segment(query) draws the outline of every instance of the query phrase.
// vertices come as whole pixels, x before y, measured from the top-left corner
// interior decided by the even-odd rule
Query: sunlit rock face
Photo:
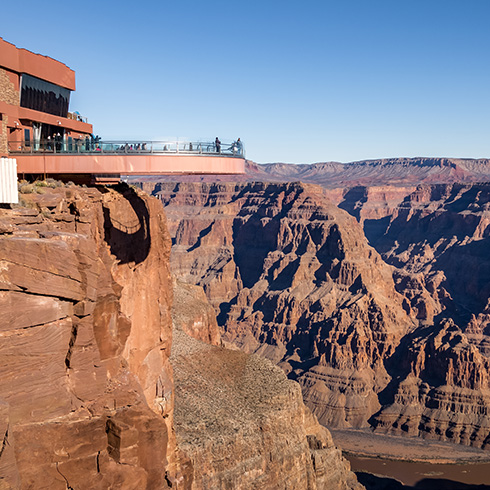
[[[395,277],[397,290],[405,296],[415,311],[421,326],[409,340],[404,341],[407,351],[393,362],[405,367],[399,376],[402,381],[398,387],[392,384],[383,397],[387,405],[373,422],[379,430],[388,430],[438,438],[483,447],[489,447],[489,425],[490,395],[488,383],[490,346],[489,311],[490,284],[488,280],[490,272],[490,185],[486,183],[464,184],[447,184],[421,185],[414,187],[392,187],[389,195],[379,188],[366,188],[355,197],[346,195],[340,205],[346,209],[355,210],[369,240],[387,262],[396,268]]]
[[[70,186],[50,187],[31,186],[30,192],[21,194],[21,205],[13,209],[0,209],[0,358],[0,421],[4,448],[0,453],[0,472],[4,488],[162,489],[175,477],[172,459],[175,448],[171,425],[173,379],[169,361],[171,338],[170,308],[172,293],[169,266],[170,240],[160,202],[127,187],[96,190]]]
[[[487,236],[487,203],[485,185],[412,186],[336,192],[304,184],[245,183],[237,184],[160,183],[156,188],[169,216],[169,228],[173,239],[172,268],[182,281],[202,286],[217,313],[223,341],[233,343],[248,352],[258,352],[278,364],[301,385],[305,401],[323,424],[338,427],[373,427],[381,431],[416,434],[483,447],[488,446],[488,387],[486,383],[488,344],[486,329],[490,321],[486,273],[489,263],[484,252]],[[420,370],[408,364],[407,351],[419,359],[430,349],[429,361]],[[450,377],[435,376],[443,367],[452,373]],[[332,204],[328,197],[334,195],[339,205],[354,216]],[[431,339],[440,338],[437,348]],[[453,323],[443,320],[448,315]]]

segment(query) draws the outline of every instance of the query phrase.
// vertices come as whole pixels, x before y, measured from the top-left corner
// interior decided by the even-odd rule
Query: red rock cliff
[[[168,262],[170,241],[160,203],[125,186],[114,190],[83,189],[72,186],[51,188],[25,184],[20,207],[0,210],[0,358],[0,428],[4,443],[0,452],[0,471],[2,488],[42,489],[117,489],[165,489],[172,478],[173,441],[171,419],[173,379],[169,361],[171,338],[170,308],[172,292]]]

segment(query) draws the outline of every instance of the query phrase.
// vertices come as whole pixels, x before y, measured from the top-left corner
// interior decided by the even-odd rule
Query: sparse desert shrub
[[[60,183],[54,179],[50,178],[42,181],[35,181],[34,184],[36,187],[40,187],[55,188],[60,186]]]
[[[25,182],[27,183],[20,184],[19,188],[19,192],[22,194],[31,194],[33,193],[35,188],[34,184],[29,183]]]
[[[53,188],[57,188],[62,186],[63,185],[62,182],[52,178],[47,178],[46,181],[49,187]]]

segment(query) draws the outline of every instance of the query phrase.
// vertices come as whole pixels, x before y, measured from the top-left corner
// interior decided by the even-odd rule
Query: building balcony
[[[115,175],[204,174],[244,174],[244,150],[241,142],[226,142],[217,147],[214,142],[166,141],[102,141],[92,138],[79,139],[65,138],[61,140],[53,140],[9,142],[9,156],[17,160],[18,174],[29,174],[49,176],[64,175]]]

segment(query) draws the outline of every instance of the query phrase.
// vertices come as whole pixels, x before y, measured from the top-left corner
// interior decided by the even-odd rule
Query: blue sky
[[[136,139],[159,140],[167,138],[214,139],[231,140],[242,137],[248,158],[260,163],[271,162],[309,163],[323,161],[344,161],[401,156],[490,157],[490,0],[430,0],[246,1],[102,1],[66,5],[54,4],[49,8],[31,0],[24,0],[21,13],[17,2],[5,2],[0,20],[0,36],[15,45],[58,59],[76,71],[77,91],[72,95],[71,108],[87,116],[102,139]]]

